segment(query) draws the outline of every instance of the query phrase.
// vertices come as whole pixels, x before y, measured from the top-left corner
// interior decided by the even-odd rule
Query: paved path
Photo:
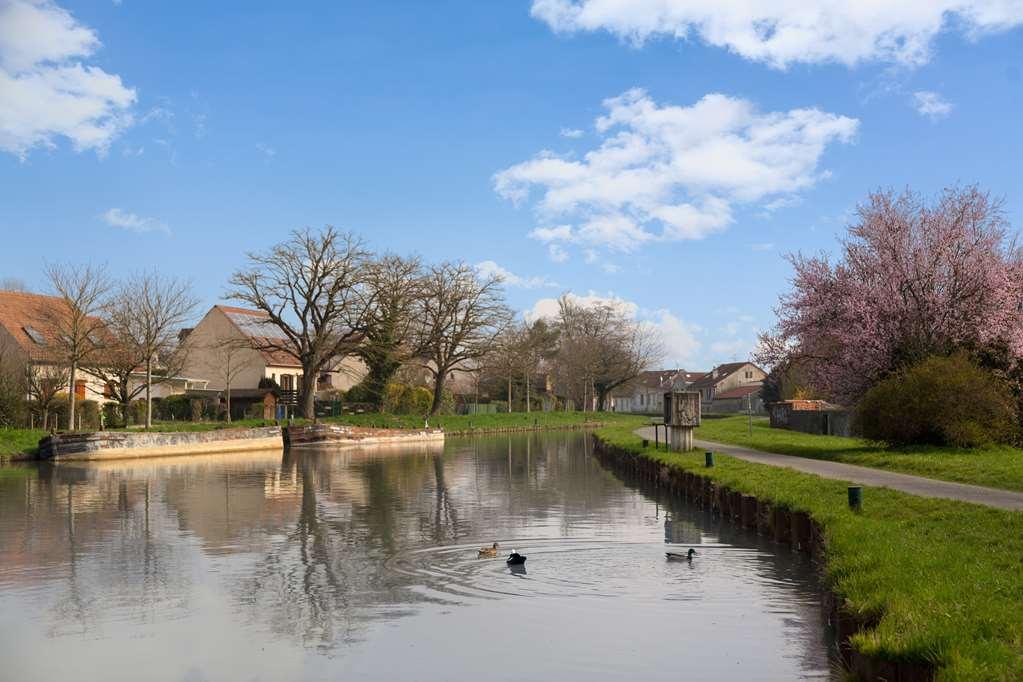
[[[1023,511],[1023,493],[939,480],[849,464],[759,451],[744,447],[694,439],[695,448],[709,450],[752,462],[793,469],[825,478],[842,480],[868,486],[883,487],[925,497],[953,499],[1008,510]],[[654,441],[654,428],[644,427],[635,432],[642,437]]]

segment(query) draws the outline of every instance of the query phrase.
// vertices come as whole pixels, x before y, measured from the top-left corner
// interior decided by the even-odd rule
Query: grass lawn
[[[845,483],[719,455],[714,469],[704,468],[703,453],[671,453],[644,447],[629,426],[611,426],[596,431],[604,440],[642,456],[711,476],[729,487],[811,515],[824,529],[827,540],[826,580],[856,613],[880,618],[878,629],[857,636],[853,642],[862,652],[893,660],[929,661],[938,667],[940,680],[1023,680],[1023,513],[1002,511],[957,502],[923,498],[878,488],[866,488],[862,513],[848,511]],[[720,432],[734,431],[740,420],[721,420]],[[705,427],[700,435],[712,438]]]
[[[17,429],[0,429],[0,459],[7,459],[15,455],[28,454],[33,455],[37,449],[38,441],[45,436],[47,432],[43,430]]]
[[[531,413],[513,412],[507,413],[468,415],[437,415],[429,418],[429,427],[439,427],[447,431],[456,432],[478,430],[521,429],[537,427],[544,428],[553,428],[577,426],[587,423],[636,423],[636,429],[642,424],[644,420],[613,413],[549,412],[535,412]],[[416,415],[358,414],[325,419],[323,421],[361,426],[384,428],[421,428],[425,425],[423,417]]]
[[[969,450],[929,446],[892,449],[857,438],[812,435],[783,429],[770,429],[767,418],[754,418],[751,438],[745,416],[703,419],[695,438],[745,446],[765,451],[840,462],[952,481],[1012,490],[1023,491],[1023,450],[1004,446]]]

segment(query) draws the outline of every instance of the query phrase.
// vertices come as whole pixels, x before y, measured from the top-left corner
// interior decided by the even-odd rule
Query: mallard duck
[[[692,563],[693,557],[696,553],[694,549],[690,548],[687,553],[684,554],[675,552],[666,552],[667,559],[672,560],[686,560]]]
[[[527,557],[518,553],[517,550],[513,550],[507,559],[507,565],[520,565],[525,563]]]
[[[497,550],[499,546],[496,540],[491,547],[484,547],[478,550],[478,558],[492,558],[497,556]]]

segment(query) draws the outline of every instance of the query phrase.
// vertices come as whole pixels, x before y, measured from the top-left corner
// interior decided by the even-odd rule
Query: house
[[[617,412],[659,415],[663,414],[664,393],[674,390],[688,390],[691,385],[704,377],[707,373],[689,372],[683,369],[648,370],[643,372],[626,387],[615,392],[612,397],[611,410]]]
[[[763,403],[759,395],[766,372],[750,362],[734,362],[719,365],[689,386],[689,390],[695,390],[701,393],[702,412],[707,413],[729,413],[746,412],[748,408],[757,413],[764,412]]]
[[[58,339],[61,315],[68,315],[67,303],[58,297],[16,291],[0,291],[0,351],[5,361],[26,366],[38,383],[48,383],[53,393],[68,391],[68,370]],[[102,404],[114,401],[113,389],[100,377],[81,367],[76,374],[74,390],[77,400],[94,400]],[[152,386],[152,395],[157,398],[183,393],[188,390],[205,387],[206,381],[176,376],[162,379]],[[140,369],[130,376],[129,390],[134,391],[145,384],[145,373]],[[98,334],[102,335],[104,329],[100,320],[92,319]],[[104,339],[96,339],[97,346],[102,345]]]
[[[184,373],[191,376],[202,376],[208,379],[208,389],[222,391],[230,385],[231,389],[252,390],[260,388],[260,382],[265,379],[273,380],[280,387],[284,402],[294,402],[301,385],[302,370],[301,363],[289,353],[283,350],[260,348],[268,342],[288,343],[281,331],[269,321],[269,316],[265,312],[224,305],[214,305],[195,327],[183,335],[182,343],[186,349]],[[346,358],[317,377],[316,391],[325,395],[335,391],[348,390],[365,375],[365,367],[355,358]]]

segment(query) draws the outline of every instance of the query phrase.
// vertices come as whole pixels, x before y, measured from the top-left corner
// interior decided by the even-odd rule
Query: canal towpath
[[[1023,493],[980,486],[946,481],[837,462],[766,452],[745,447],[695,439],[694,447],[701,450],[709,450],[750,462],[791,469],[831,479],[847,481],[865,486],[882,487],[924,497],[949,499],[1013,511],[1023,511]],[[653,441],[655,436],[653,427],[644,427],[635,432],[641,437]]]

